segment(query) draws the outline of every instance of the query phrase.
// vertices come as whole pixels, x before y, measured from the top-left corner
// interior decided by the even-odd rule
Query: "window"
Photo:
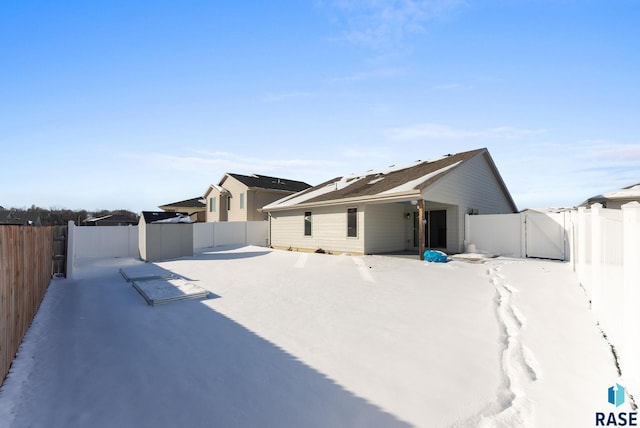
[[[304,215],[304,236],[311,236],[312,230],[312,213],[310,212],[305,212]]]
[[[211,197],[209,200],[209,211],[211,212],[215,212],[216,210],[216,199],[215,197]]]
[[[231,196],[227,196],[226,198],[227,202],[227,210],[229,211],[231,208]]]
[[[357,237],[357,208],[349,208],[347,212],[347,236],[350,237]]]
[[[244,193],[240,193],[240,199],[239,201],[240,209],[244,209]]]

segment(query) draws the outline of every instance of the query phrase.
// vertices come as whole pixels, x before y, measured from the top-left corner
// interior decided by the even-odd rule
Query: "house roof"
[[[581,204],[579,206],[585,206],[594,203],[599,202],[603,202],[608,200],[627,201],[640,201],[640,183],[632,185],[591,197]]]
[[[204,208],[207,206],[200,195],[199,197],[192,198],[187,200],[177,202],[169,203],[159,206],[160,208],[165,207],[177,207],[200,208]]]
[[[14,211],[6,211],[0,210],[0,224],[11,225],[40,225],[42,224],[40,216],[37,212],[22,212],[18,213]]]
[[[184,212],[176,212],[154,211],[143,211],[141,217],[146,224],[157,222],[176,222],[182,219],[190,219],[188,213]]]
[[[423,161],[417,161],[410,165],[394,166],[380,170],[370,170],[363,174],[339,177],[330,180],[319,185],[278,200],[264,207],[264,211],[284,209],[294,206],[307,206],[329,204],[345,200],[397,200],[401,198],[407,199],[418,196],[422,190],[454,170],[461,164],[479,154],[485,154],[490,165],[499,183],[515,210],[515,206],[487,150],[483,148],[456,154],[449,154],[435,160]]]
[[[304,182],[283,178],[260,175],[253,174],[249,176],[233,173],[224,174],[234,178],[244,184],[248,187],[253,188],[273,190],[278,190],[292,192],[298,192],[309,188],[312,186]],[[225,179],[223,178],[220,183]]]
[[[132,217],[128,215],[122,214],[109,214],[99,217],[89,217],[82,221],[85,225],[91,223],[98,225],[110,225],[129,224],[134,225],[138,223],[138,219]]]
[[[204,194],[204,198],[207,198],[209,194],[210,194],[212,190],[216,190],[219,194],[224,195],[228,195],[229,191],[221,186],[214,184],[210,184]]]

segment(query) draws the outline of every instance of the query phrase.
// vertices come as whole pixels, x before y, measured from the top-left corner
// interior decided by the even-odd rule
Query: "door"
[[[447,248],[447,240],[446,233],[447,229],[446,222],[446,210],[432,210],[425,213],[427,221],[424,233],[425,247],[430,248]],[[413,239],[414,247],[418,248],[419,244],[418,238],[419,236],[419,230],[418,226],[419,216],[418,212],[414,212],[413,221]]]
[[[427,247],[432,248],[447,248],[446,228],[446,210],[434,210],[432,211],[428,211],[428,227],[426,228],[428,232]]]
[[[565,239],[565,213],[560,213],[538,214],[527,213],[525,217],[525,237],[526,257],[541,258],[560,260],[566,260]]]

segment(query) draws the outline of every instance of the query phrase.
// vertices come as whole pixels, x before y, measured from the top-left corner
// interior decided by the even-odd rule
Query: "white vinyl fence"
[[[80,258],[108,258],[126,257],[140,258],[138,226],[77,226],[71,220],[68,224],[67,276],[72,277],[74,261]],[[200,250],[204,248],[228,245],[257,245],[264,246],[268,245],[268,221],[253,221],[249,222],[229,222],[193,223],[193,242],[194,250]]]
[[[466,215],[465,234],[465,244],[468,252],[476,251],[504,256],[521,258],[528,257],[545,258],[559,260],[568,260],[570,253],[570,230],[567,226],[570,222],[570,212],[550,213],[523,212],[514,214],[472,215]]]
[[[252,221],[248,222],[218,222],[194,223],[194,249],[198,249],[228,245],[236,245],[240,244],[265,246],[268,245],[267,239],[268,235],[268,222],[264,221]]]
[[[75,226],[74,222],[70,221],[68,225],[69,253],[76,257],[89,258],[139,257],[138,234],[138,226]]]
[[[535,257],[569,261],[591,302],[592,308],[602,329],[616,350],[627,386],[636,394],[640,394],[640,305],[640,203],[634,202],[622,205],[622,209],[605,209],[599,204],[593,204],[589,210],[585,208],[559,213],[521,213],[517,214],[466,216],[465,241],[467,250],[512,257]]]
[[[633,393],[640,394],[640,317],[640,203],[632,202],[619,209],[604,209],[601,204],[593,204],[590,209],[580,208],[574,213],[573,228],[575,253],[572,262],[580,283],[585,289],[591,300],[592,308],[598,319],[602,329],[615,347],[620,360],[624,381]]]

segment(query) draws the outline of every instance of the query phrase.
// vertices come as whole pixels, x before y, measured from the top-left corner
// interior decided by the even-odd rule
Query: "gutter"
[[[296,204],[270,207],[268,205],[258,210],[261,212],[271,212],[318,207],[342,205],[346,205],[363,202],[368,203],[398,202],[421,198],[421,191],[413,189],[414,190],[386,195],[371,195],[348,198]]]

